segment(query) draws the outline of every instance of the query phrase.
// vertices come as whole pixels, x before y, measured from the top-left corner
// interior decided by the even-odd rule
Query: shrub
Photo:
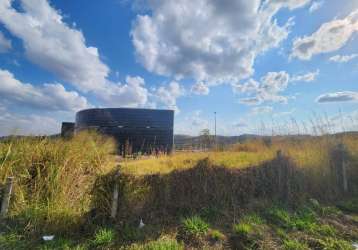
[[[15,176],[14,193],[9,213],[13,217],[26,218],[27,227],[33,232],[61,232],[70,234],[69,229],[76,231],[81,223],[80,218],[91,209],[91,191],[98,176],[106,172],[114,166],[115,162],[112,154],[116,147],[112,140],[94,133],[81,133],[69,140],[64,140],[60,138],[38,137],[15,138],[4,142],[0,142],[0,186],[10,176]]]
[[[203,220],[198,216],[195,216],[184,219],[182,222],[182,227],[186,234],[190,235],[199,236],[203,236],[207,233],[209,229],[209,225]]]
[[[202,219],[198,216],[191,216],[193,217],[186,218],[182,220],[181,227],[179,228],[178,237],[179,240],[183,240],[186,244],[191,245],[194,247],[199,248],[203,245],[204,239],[207,234],[209,230],[209,225]]]
[[[350,242],[343,240],[330,237],[326,237],[328,238],[320,239],[319,240],[318,239],[319,249],[330,250],[354,250],[354,248]]]
[[[254,230],[253,226],[251,224],[245,223],[238,223],[240,224],[235,224],[233,228],[234,232],[235,233],[242,238],[248,238],[248,237]]]
[[[184,246],[182,243],[178,243],[175,239],[167,238],[162,238],[155,241],[151,241],[147,243],[142,245],[134,244],[129,247],[128,246],[128,250],[184,250]]]
[[[260,244],[259,242],[263,239],[265,231],[265,226],[262,218],[255,214],[250,214],[252,215],[247,215],[242,218],[240,223],[234,225],[233,228],[234,235],[231,240],[233,245],[233,248],[238,249],[251,249],[256,247]]]
[[[307,245],[296,240],[284,240],[283,247],[286,250],[307,250],[310,248]]]
[[[109,245],[114,242],[115,238],[115,234],[116,235],[113,229],[102,228],[102,229],[97,230],[94,236],[93,245],[98,246]]]
[[[271,223],[280,227],[287,229],[292,228],[292,223],[290,214],[286,211],[280,208],[274,207],[275,208],[270,208],[266,213],[266,217],[269,221]]]
[[[138,240],[142,237],[142,233],[141,232],[138,228],[138,227],[133,226],[129,224],[125,224],[122,228],[120,232],[120,235],[121,239],[125,242],[134,242]]]
[[[339,204],[336,206],[340,209],[346,212],[354,213],[358,213],[358,199],[354,199],[352,200],[351,200],[339,203]]]
[[[211,240],[218,242],[219,241],[224,241],[226,237],[225,236],[225,235],[218,230],[210,230],[209,232],[209,236]]]

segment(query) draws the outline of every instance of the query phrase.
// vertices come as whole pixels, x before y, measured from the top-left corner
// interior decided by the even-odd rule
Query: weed
[[[220,241],[224,241],[226,237],[223,233],[218,230],[210,230],[209,233],[209,238],[214,241],[216,242]]]
[[[217,208],[212,206],[213,207],[206,207],[201,210],[200,215],[203,218],[208,221],[214,221],[220,214],[220,209]]]
[[[273,224],[283,228],[288,229],[292,228],[293,226],[290,214],[285,210],[277,207],[272,207],[274,208],[271,208],[266,211],[265,212],[266,217],[269,222]]]
[[[184,250],[184,246],[182,243],[178,243],[175,239],[167,238],[162,238],[155,241],[152,241],[142,245],[135,244],[127,248],[129,249],[126,250]]]
[[[333,238],[331,237],[326,237],[328,238],[320,239],[318,240],[319,248],[319,249],[328,250],[354,250],[354,248],[351,243],[345,240]]]
[[[186,234],[191,235],[197,236],[201,236],[205,235],[208,231],[209,229],[209,225],[203,220],[198,216],[194,216],[187,218],[182,221],[182,227]]]
[[[70,240],[61,238],[59,238],[51,241],[45,242],[44,242],[40,245],[38,249],[41,250],[87,250],[88,248],[88,246],[84,245],[80,245],[76,244]]]
[[[204,239],[207,234],[209,230],[209,225],[202,219],[198,216],[194,216],[187,218],[183,219],[181,223],[181,227],[179,228],[178,237],[179,240],[183,240],[186,244],[192,245],[194,247],[201,247],[203,243]]]
[[[29,248],[29,247],[23,235],[21,235],[15,232],[11,232],[7,233],[0,233],[0,249],[9,250],[11,249],[16,250],[25,249]]]
[[[232,244],[233,244],[233,248],[238,249],[244,248],[245,249],[251,249],[259,245],[259,241],[263,240],[264,234],[264,227],[263,220],[258,216],[254,214],[243,216],[240,223],[234,225],[233,228],[234,235],[231,240]]]
[[[116,233],[115,233],[113,229],[104,228],[97,230],[95,233],[93,241],[92,240],[93,245],[98,246],[104,246],[112,244],[114,242]]]
[[[358,213],[358,199],[352,199],[354,200],[345,201],[338,204],[337,207],[342,210],[346,212],[353,213]]]
[[[142,237],[142,233],[141,232],[138,228],[133,226],[129,224],[125,224],[122,228],[120,232],[120,236],[123,241],[126,242],[134,242],[138,240]]]
[[[254,232],[254,228],[251,224],[245,223],[238,223],[240,224],[235,224],[233,228],[234,233],[235,233],[241,238],[249,238],[249,235]]]
[[[302,243],[296,240],[288,239],[289,240],[284,240],[283,244],[283,248],[286,250],[307,250],[310,248],[304,243]]]

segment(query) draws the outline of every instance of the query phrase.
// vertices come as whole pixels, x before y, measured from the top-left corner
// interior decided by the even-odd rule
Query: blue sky
[[[95,107],[125,107],[168,108],[176,110],[175,133],[197,135],[204,127],[213,131],[214,112],[217,112],[218,134],[235,135],[246,133],[315,133],[358,129],[358,0],[252,0],[195,0],[132,0],[78,1],[42,0],[0,0],[0,135],[16,134],[50,134],[59,132],[61,121],[73,121],[75,112],[81,109]]]

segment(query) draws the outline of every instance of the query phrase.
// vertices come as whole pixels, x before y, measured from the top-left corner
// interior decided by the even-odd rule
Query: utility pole
[[[215,110],[214,114],[214,118],[215,130],[214,128],[215,134],[215,148],[217,151],[217,133],[216,120],[216,116],[217,112]]]

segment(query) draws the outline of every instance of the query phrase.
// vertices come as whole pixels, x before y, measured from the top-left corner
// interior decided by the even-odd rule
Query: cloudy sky
[[[176,110],[175,121],[175,133],[197,135],[201,129],[208,128],[213,131],[214,112],[217,112],[218,134],[235,135],[245,133],[265,133],[313,132],[323,128],[329,131],[357,129],[358,117],[358,0],[129,0],[107,0],[99,1],[77,0],[0,0],[0,135],[15,134],[51,134],[60,131],[60,121],[73,121],[75,112],[82,109],[94,107],[126,107],[167,108]]]

